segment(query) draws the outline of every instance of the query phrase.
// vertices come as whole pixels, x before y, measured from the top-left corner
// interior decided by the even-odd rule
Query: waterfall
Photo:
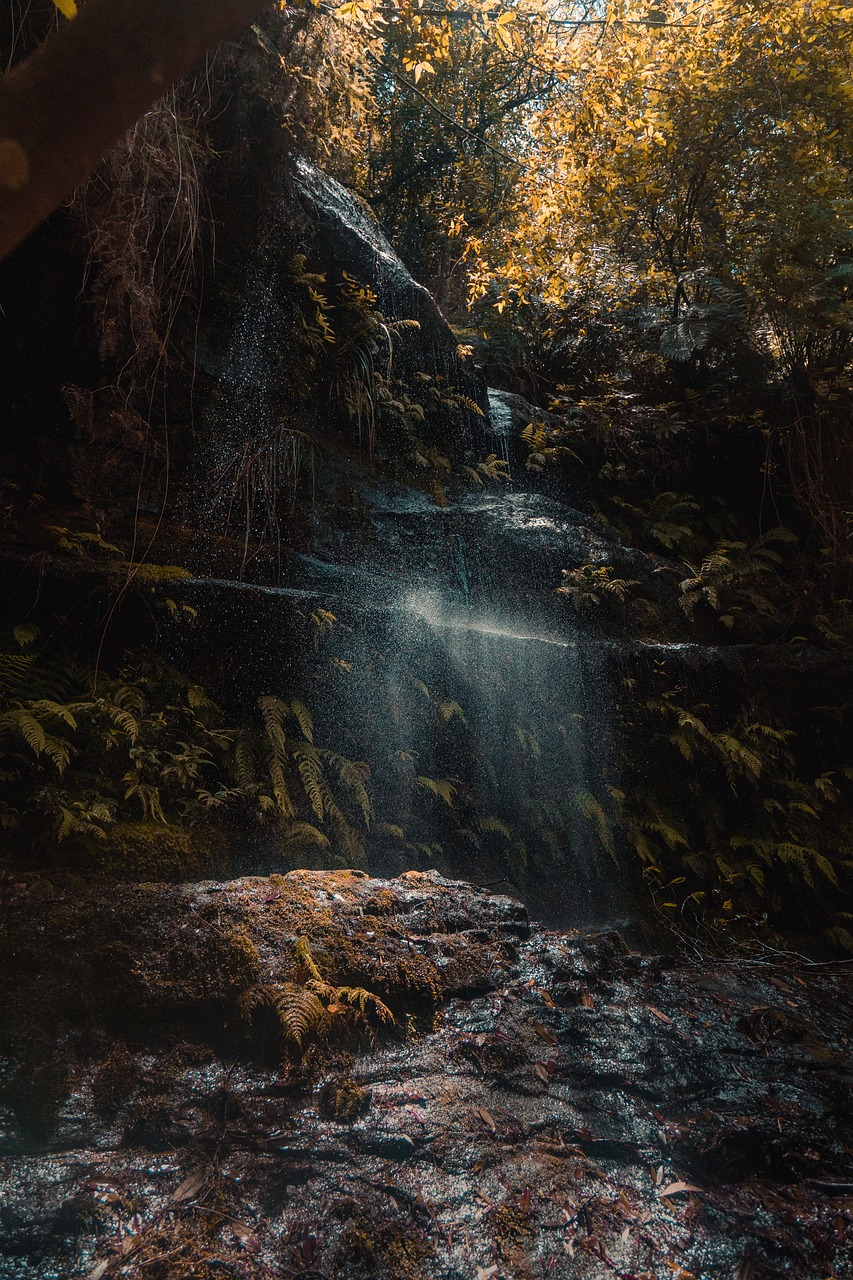
[[[371,285],[383,316],[418,321],[399,361],[416,397],[424,379],[458,396],[441,424],[440,453],[453,438],[457,468],[470,476],[469,487],[455,482],[439,503],[413,473],[408,484],[333,445],[300,514],[308,534],[288,549],[283,587],[264,579],[261,560],[239,575],[261,579],[230,583],[221,573],[180,587],[199,612],[196,646],[208,627],[211,653],[221,650],[221,634],[239,637],[226,662],[235,697],[295,697],[314,714],[314,735],[340,788],[332,804],[345,806],[347,777],[368,778],[373,812],[350,815],[358,837],[322,844],[320,858],[389,874],[430,866],[453,878],[478,880],[523,896],[540,915],[558,924],[601,922],[626,914],[630,895],[616,837],[616,819],[601,800],[613,775],[605,651],[553,591],[563,566],[610,559],[609,535],[587,515],[526,483],[522,465],[506,476],[477,471],[477,460],[492,453],[509,467],[531,409],[516,395],[486,387],[459,361],[455,338],[428,292],[411,278],[366,206],[333,179],[300,161],[296,176],[302,202],[333,259],[319,268],[329,280],[342,271]],[[276,513],[276,485],[293,484],[292,474],[261,465],[248,453],[259,430],[268,435],[288,401],[275,346],[283,302],[258,269],[250,275],[220,368],[217,417],[207,439],[226,459],[218,475],[235,484],[261,541]],[[249,832],[242,858],[246,870],[280,870],[297,861],[268,826],[262,836]],[[328,799],[313,810],[321,825],[331,812]]]

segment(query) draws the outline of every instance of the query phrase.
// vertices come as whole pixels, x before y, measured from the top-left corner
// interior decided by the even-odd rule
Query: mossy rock
[[[361,1206],[348,1199],[339,1206],[337,1217],[347,1220],[338,1240],[334,1256],[337,1276],[368,1276],[390,1280],[428,1280],[434,1273],[434,1246],[422,1230],[413,1223],[396,1220],[380,1223]]]
[[[342,1123],[347,1123],[366,1113],[370,1107],[372,1099],[371,1091],[361,1086],[355,1081],[349,1078],[328,1080],[319,1093],[318,1109],[321,1116]]]

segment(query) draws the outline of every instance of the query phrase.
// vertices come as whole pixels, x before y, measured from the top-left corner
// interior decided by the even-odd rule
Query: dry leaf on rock
[[[173,1203],[181,1203],[195,1197],[202,1189],[206,1180],[206,1173],[202,1171],[197,1171],[188,1175],[177,1187],[172,1198]]]
[[[490,1113],[484,1108],[479,1107],[475,1109],[474,1113],[492,1132],[496,1132],[497,1128],[496,1122]]]

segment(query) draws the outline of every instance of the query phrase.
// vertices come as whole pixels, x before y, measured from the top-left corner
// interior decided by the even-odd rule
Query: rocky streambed
[[[563,933],[533,924],[519,903],[426,871],[380,882],[358,872],[302,872],[182,886],[128,885],[93,891],[14,881],[3,884],[0,1241],[2,1280],[71,1277],[263,1277],[505,1280],[622,1278],[840,1279],[853,1274],[853,1139],[850,965],[816,965],[792,955],[711,960],[637,953],[618,932]]]

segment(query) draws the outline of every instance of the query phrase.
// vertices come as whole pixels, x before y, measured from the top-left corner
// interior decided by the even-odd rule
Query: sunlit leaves
[[[610,8],[610,23],[571,28],[571,11],[564,20],[563,38],[548,49],[558,85],[538,104],[530,122],[530,144],[513,211],[498,236],[484,237],[472,256],[475,295],[488,293],[498,307],[534,294],[559,303],[579,288],[594,289],[603,302],[640,297],[666,308],[678,307],[681,280],[699,266],[710,264],[713,272],[733,274],[760,306],[773,308],[780,262],[803,255],[828,264],[847,237],[853,187],[848,159],[853,138],[853,99],[850,95],[848,8],[828,0],[743,5],[725,0],[667,0],[654,6],[630,1]]]

